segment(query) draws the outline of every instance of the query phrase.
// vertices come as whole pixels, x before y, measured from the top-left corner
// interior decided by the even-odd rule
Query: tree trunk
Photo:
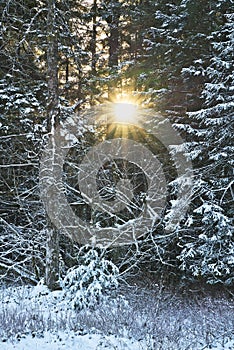
[[[97,59],[96,54],[97,36],[97,0],[93,0],[93,6],[92,8],[93,14],[92,18],[93,20],[92,37],[91,42],[91,53],[92,57],[91,64],[92,72],[95,76],[96,72],[96,63]]]
[[[120,4],[118,0],[111,0],[109,4],[109,10],[111,14],[108,16],[107,21],[109,28],[109,36],[108,40],[109,54],[109,60],[108,65],[113,74],[116,70],[116,74],[117,73],[119,57],[119,30],[120,8]],[[109,85],[108,90],[108,98],[111,100],[115,95],[117,82],[116,79],[112,79]]]
[[[59,104],[58,81],[58,42],[56,30],[56,9],[55,0],[48,0],[47,33],[47,75],[48,93],[47,116],[47,125],[48,131],[54,138],[54,131],[59,122]],[[47,240],[46,263],[46,271],[45,282],[49,289],[52,290],[58,289],[59,285],[59,234],[57,229],[56,229],[48,218],[47,231]],[[53,158],[51,163],[54,164]]]

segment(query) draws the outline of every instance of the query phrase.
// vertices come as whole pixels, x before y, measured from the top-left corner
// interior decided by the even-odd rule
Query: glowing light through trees
[[[113,104],[114,120],[118,123],[126,123],[135,124],[137,120],[137,105],[132,103],[128,101],[120,101],[122,102],[117,102]]]

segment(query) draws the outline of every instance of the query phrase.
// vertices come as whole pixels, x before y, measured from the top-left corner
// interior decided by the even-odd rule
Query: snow
[[[0,339],[0,350],[10,350],[14,349],[21,350],[58,350],[62,349],[71,350],[100,350],[104,349],[135,350],[141,350],[145,348],[144,340],[138,341],[133,339],[129,339],[111,334],[105,335],[94,329],[88,332],[80,328],[76,331],[68,330],[50,330],[38,332],[31,332],[27,330],[27,324],[30,322],[25,318],[25,332],[16,332],[9,338],[2,336]],[[70,309],[70,305],[66,299],[64,301],[64,291],[58,291],[50,292],[42,281],[35,287],[24,288],[26,287],[7,288],[1,291],[0,305],[0,309],[5,310],[12,309],[14,313],[21,302],[23,309],[21,312],[24,320],[24,314],[31,312],[35,314],[35,319],[39,307],[44,319],[51,319],[55,321],[60,317],[64,316],[71,319],[75,312],[73,308]],[[40,322],[41,320],[35,321]]]
[[[224,344],[223,342],[219,343],[215,344],[217,345],[204,347],[203,346],[202,350],[209,350],[207,349],[212,350],[233,350],[234,348],[234,340],[227,340]]]
[[[103,332],[92,326],[87,330],[85,325],[82,329],[79,321],[84,320],[82,317],[78,320],[76,312],[64,297],[64,292],[60,291],[50,292],[42,282],[35,287],[28,286],[0,288],[0,350],[7,350],[94,350],[169,350],[183,350],[187,349],[198,350],[229,350],[234,348],[234,336],[233,329],[230,328],[231,322],[226,325],[226,332],[219,333],[215,339],[211,338],[207,343],[203,343],[202,339],[195,335],[197,340],[196,344],[189,339],[189,335],[193,330],[190,322],[194,322],[193,317],[191,321],[188,317],[191,311],[191,304],[189,304],[189,313],[187,314],[185,309],[178,319],[181,308],[180,304],[174,311],[175,312],[171,314],[165,311],[165,315],[162,315],[161,323],[159,328],[161,333],[164,321],[169,325],[167,337],[159,339],[160,333],[155,337],[149,333],[145,336],[139,333],[137,337],[130,336],[128,332],[124,330],[124,323],[128,320],[120,320],[120,327],[123,327],[122,335],[118,335],[113,332]],[[111,308],[120,308],[121,315],[130,309],[128,312],[133,313],[133,317],[140,330],[144,329],[145,325],[150,323],[145,309],[140,318],[135,309],[131,309],[132,306],[128,303],[124,296],[117,296],[107,303],[102,305],[109,309],[104,314],[108,319],[108,313]],[[180,321],[183,330],[180,342],[174,342],[180,333],[173,335],[173,321],[175,325]],[[86,320],[92,317],[93,309],[83,314]],[[223,303],[224,308],[230,307],[230,316],[231,318],[233,305]],[[146,299],[146,308],[152,297],[149,293],[149,299]],[[155,318],[159,316],[153,312],[153,321],[157,322]],[[113,322],[113,314],[110,314],[110,319],[105,321]],[[212,310],[213,318],[214,316],[215,306]],[[172,305],[177,300],[172,298]],[[164,312],[165,304],[160,313]],[[122,297],[123,304],[119,303]],[[224,319],[219,320],[223,324]],[[73,329],[70,328],[73,322]],[[3,316],[5,319],[5,324],[3,321]],[[204,321],[201,327],[204,327]],[[205,311],[201,309],[201,313]],[[153,303],[149,308],[152,308]]]
[[[142,342],[135,341],[128,339],[122,338],[118,338],[112,335],[108,336],[104,336],[100,334],[93,334],[79,335],[73,332],[65,333],[67,332],[59,332],[55,334],[49,333],[51,332],[47,332],[40,338],[32,338],[32,336],[25,336],[18,340],[13,343],[6,342],[1,344],[0,342],[1,350],[10,350],[14,349],[21,350],[58,350],[62,349],[71,350],[100,350],[104,349],[135,350],[143,350]]]

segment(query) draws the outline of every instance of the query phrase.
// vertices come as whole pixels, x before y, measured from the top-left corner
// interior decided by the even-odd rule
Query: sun
[[[135,104],[127,100],[121,100],[123,101],[118,101],[114,103],[113,104],[113,108],[114,118],[115,122],[120,123],[126,123],[135,124],[137,118],[137,114],[138,106]]]

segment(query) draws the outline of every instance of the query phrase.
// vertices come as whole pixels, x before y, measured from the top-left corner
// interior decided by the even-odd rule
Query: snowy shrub
[[[78,267],[74,267],[69,270],[62,283],[62,286],[65,292],[65,296],[72,304],[74,308],[82,309],[86,307],[93,307],[105,297],[110,290],[116,288],[118,285],[118,268],[110,261],[99,255],[97,251],[93,249],[88,250],[87,252],[83,254],[85,247],[81,251],[82,255],[78,258],[81,263]]]

